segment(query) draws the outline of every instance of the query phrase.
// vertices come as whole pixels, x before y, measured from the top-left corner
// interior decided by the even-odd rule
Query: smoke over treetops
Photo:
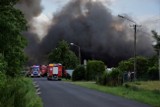
[[[111,65],[117,63],[117,61],[128,58],[133,56],[133,49],[134,35],[133,37],[134,32],[124,20],[122,20],[116,16],[113,16],[111,12],[103,3],[104,0],[71,0],[68,4],[63,7],[61,11],[55,14],[52,20],[52,24],[49,29],[47,35],[43,38],[41,42],[37,44],[36,48],[31,51],[30,51],[34,57],[32,60],[40,62],[42,59],[46,58],[45,56],[53,49],[55,48],[58,42],[62,40],[66,40],[68,43],[73,42],[81,47],[82,57],[84,59],[97,59],[105,61],[108,65],[113,66]],[[137,54],[139,55],[143,55],[148,56],[153,54],[153,49],[151,43],[151,38],[139,30],[137,33]]]

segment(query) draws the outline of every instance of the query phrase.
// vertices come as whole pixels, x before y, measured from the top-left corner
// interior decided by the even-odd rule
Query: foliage
[[[140,78],[143,79],[141,78],[146,78],[146,76],[148,68],[148,59],[144,57],[138,56],[137,59],[137,69],[136,76],[139,80]]]
[[[54,63],[60,63],[65,66],[66,70],[68,68],[75,68],[78,64],[79,60],[78,62],[78,59],[74,53],[74,51],[73,53],[70,49],[69,51],[69,45],[66,41],[62,40],[64,41],[60,41],[57,47],[58,48],[56,48],[50,53],[48,58],[49,60],[49,62]]]
[[[108,74],[107,78],[108,82],[107,80],[107,85],[116,86],[118,85],[122,85],[122,80],[123,76],[121,70],[117,68],[115,68]]]
[[[96,83],[102,85],[106,85],[108,81],[107,82],[108,73],[106,72],[104,72],[104,74],[100,76],[98,80],[97,79]]]
[[[73,72],[72,77],[72,81],[85,80],[85,75],[86,71],[84,67],[85,66],[80,65],[82,66],[77,66],[75,70]]]
[[[151,66],[148,70],[148,78],[151,80],[158,80],[159,78],[159,76],[158,67],[154,66],[152,68]]]
[[[19,76],[24,63],[26,61],[26,57],[24,53],[24,48],[26,45],[26,41],[22,35],[23,31],[27,30],[26,21],[24,18],[24,16],[21,11],[14,8],[14,5],[20,0],[0,0],[0,107],[42,107],[42,105],[41,101],[37,95],[35,94],[35,90],[31,80],[25,79],[27,78],[22,78]],[[10,78],[13,77],[15,78]]]
[[[1,81],[2,79],[1,79],[2,77],[0,77],[0,96],[1,94],[0,101],[0,107],[42,107],[42,104],[40,99],[35,93],[35,89],[33,85],[31,80],[24,78],[13,78],[15,79],[8,77],[4,77],[6,76],[2,74],[0,75],[3,75],[3,78],[5,80]]]
[[[71,79],[71,75],[68,73],[67,72],[65,77],[67,81],[68,78],[70,80]]]
[[[0,53],[0,72],[5,73],[7,68],[7,63],[4,59],[4,58]]]
[[[133,63],[131,61],[127,60],[123,61],[121,61],[118,66],[119,69],[123,71],[132,71],[133,69]]]
[[[141,56],[137,56],[136,59],[136,66],[137,64],[136,69],[137,73],[136,71],[136,77],[139,79],[146,78],[148,67],[148,62],[149,62],[147,58]],[[121,71],[125,72],[125,71],[129,72],[127,71],[132,71],[130,72],[134,71],[134,58],[130,58],[130,59],[123,61],[120,62],[118,67]]]
[[[148,59],[148,65],[149,67],[153,67],[154,66],[158,68],[158,56],[156,55],[153,56]]]
[[[154,91],[155,90],[159,90],[160,92],[160,81],[138,81],[134,82],[126,83],[130,86],[128,87],[136,87],[140,89]]]
[[[103,76],[103,74],[105,70],[105,66],[104,62],[96,60],[91,60],[93,61],[88,61],[87,66],[86,76],[86,80],[94,80],[98,79],[102,74]]]
[[[118,68],[113,68],[112,71],[108,72],[106,72],[102,75],[101,76],[98,82],[97,83],[101,85],[116,86],[122,85],[123,80],[122,82],[123,78],[123,72]]]
[[[26,58],[23,50],[26,44],[26,42],[23,36],[22,35],[22,31],[26,30],[26,20],[25,20],[23,15],[21,11],[14,8],[14,4],[18,1],[16,0],[9,0],[5,1],[4,0],[0,1],[0,29],[1,27],[0,32],[0,52],[4,57],[4,58],[8,65],[6,74],[14,77],[19,74],[23,64],[24,64]]]
[[[1,6],[10,5],[14,5],[20,0],[0,0],[0,4]]]
[[[155,40],[156,44],[153,46],[157,52],[157,49],[160,49],[160,35],[157,35],[159,34],[155,31],[152,31],[153,37]]]

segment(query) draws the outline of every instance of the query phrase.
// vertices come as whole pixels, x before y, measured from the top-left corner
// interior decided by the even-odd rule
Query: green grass
[[[26,85],[28,86],[26,86],[28,90],[28,93],[26,95],[26,102],[28,102],[26,107],[43,107],[42,104],[43,106],[41,98],[36,94],[36,90],[33,84],[33,81],[29,78],[24,78],[25,82],[26,80]]]
[[[94,90],[101,91],[101,92],[109,93],[114,95],[118,95],[119,96],[125,97],[126,98],[134,100],[148,104],[155,107],[160,107],[160,92],[159,91],[154,91],[154,89],[153,90],[150,90],[150,88],[148,88],[144,90],[144,89],[141,89],[142,88],[136,87],[136,86],[129,86],[129,88],[127,88],[123,86],[119,86],[119,87],[100,86],[100,85],[98,85],[95,82],[72,82],[73,84],[79,85],[79,86],[85,87],[90,89],[94,89]],[[157,87],[159,87],[159,86],[156,86],[156,83],[157,85],[160,83],[158,82],[158,84],[157,84],[157,82],[153,82],[155,85],[157,90]],[[141,84],[151,84],[147,82],[147,83],[146,82],[141,82]],[[147,86],[150,87],[150,86]],[[131,85],[129,84],[129,85]],[[142,86],[144,86],[142,85]]]
[[[42,107],[42,102],[39,96],[37,94],[36,96],[36,91],[33,85],[32,79],[28,78],[21,77],[13,78],[6,77],[4,74],[2,79],[2,77],[0,77],[0,107]]]
[[[144,90],[148,90],[152,91],[159,90],[160,92],[160,81],[139,81],[141,82],[137,82],[129,83],[129,85],[138,87],[139,88]]]

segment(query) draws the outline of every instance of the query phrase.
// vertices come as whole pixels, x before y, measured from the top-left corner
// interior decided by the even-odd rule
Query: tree
[[[93,61],[88,61],[87,65],[86,78],[88,80],[95,80],[98,79],[96,80],[100,79],[98,78],[101,77],[101,75],[103,75],[105,70],[105,66],[104,62],[96,60],[91,60]]]
[[[156,51],[159,49],[160,49],[160,34],[159,36],[157,32],[153,30],[152,32],[153,36],[153,37],[155,40],[156,44],[152,46],[154,47]]]
[[[154,66],[152,68],[151,66],[148,70],[148,78],[151,80],[158,80],[159,76],[158,78],[158,67]]]
[[[85,74],[86,70],[85,70],[84,66],[80,65],[82,66],[77,66],[75,70],[73,72],[72,77],[72,81],[85,80]]]
[[[136,66],[137,64],[137,70],[136,74],[137,78],[141,79],[145,77],[148,69],[148,62],[149,62],[147,58],[141,56],[137,56],[136,58],[137,62]],[[118,66],[119,69],[124,72],[127,71],[127,72],[130,71],[134,71],[134,58],[130,58],[130,59],[123,61],[120,62]]]
[[[133,63],[131,61],[127,60],[123,61],[121,61],[118,66],[119,69],[124,72],[131,71],[133,70]]]
[[[24,63],[26,58],[23,50],[26,45],[26,41],[22,35],[22,31],[26,30],[27,28],[26,23],[26,19],[25,21],[24,16],[20,10],[14,8],[14,4],[18,1],[16,0],[1,0],[0,3],[0,33],[0,52],[4,57],[4,58],[8,65],[7,67],[7,71],[6,73],[7,75],[15,77],[16,75],[20,74],[21,68],[22,70],[22,66]]]
[[[69,49],[69,45],[66,41],[62,40],[64,41],[60,41],[58,44],[57,48],[56,48],[49,54],[48,58],[50,63],[60,63],[64,66],[66,67],[64,68],[75,68],[78,64],[79,62],[77,57],[74,52],[73,52]]]
[[[0,55],[0,73],[5,73],[6,71],[7,66],[7,62],[5,61],[3,56],[2,55],[1,53]]]
[[[149,59],[149,63],[148,74],[148,78],[152,80],[158,80],[158,76],[159,74],[158,73],[159,69],[158,71],[159,64],[158,63],[159,57],[158,59],[160,52],[159,54],[160,50],[159,52],[160,46],[160,34],[159,36],[157,32],[153,30],[152,32],[153,36],[154,40],[155,38],[155,43],[157,43],[153,45],[153,47],[157,53],[157,55],[155,55]]]

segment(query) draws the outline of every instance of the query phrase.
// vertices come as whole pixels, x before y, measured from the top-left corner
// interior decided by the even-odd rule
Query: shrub
[[[6,71],[7,65],[6,61],[5,61],[3,56],[0,54],[0,72],[4,72],[3,73]]]
[[[72,77],[72,81],[85,80],[85,74],[86,70],[85,70],[84,66],[78,66],[73,72]]]
[[[121,70],[117,68],[114,68],[107,76],[107,85],[113,86],[122,85],[122,80],[123,78]]]
[[[92,60],[94,61],[89,61],[87,64],[86,78],[88,80],[97,80],[102,74],[103,76],[103,74],[105,70],[105,66],[104,62],[96,60]]]
[[[70,79],[69,80],[71,79],[71,75],[68,73],[66,73],[66,79]]]
[[[0,96],[1,94],[0,101],[0,107],[42,107],[42,104],[40,99],[35,93],[35,89],[33,85],[31,80],[24,78],[13,78],[15,79],[7,77],[7,78],[4,82],[3,80],[3,85],[0,85]]]
[[[107,81],[107,74],[108,76],[107,72],[104,72],[104,74],[100,76],[100,77],[97,82],[98,84],[102,85],[106,85]]]
[[[153,67],[150,67],[147,74],[148,74],[148,78],[151,80],[158,80],[159,76],[158,78],[158,67],[157,69],[154,65]]]

